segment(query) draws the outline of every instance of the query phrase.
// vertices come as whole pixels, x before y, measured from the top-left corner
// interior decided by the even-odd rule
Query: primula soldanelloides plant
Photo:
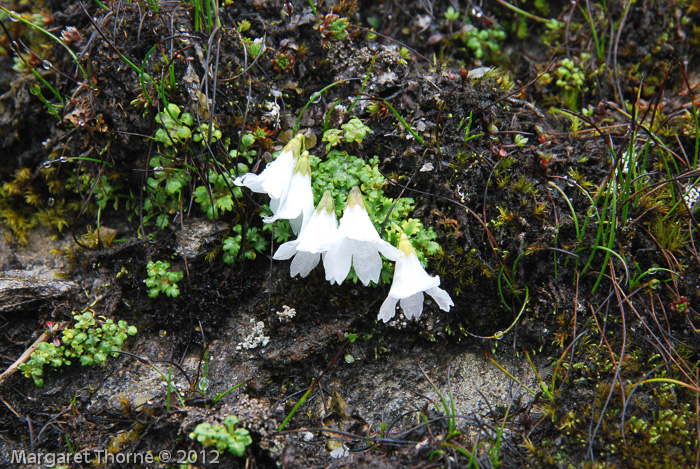
[[[311,182],[309,160],[309,153],[305,150],[297,159],[288,188],[283,198],[271,201],[270,208],[274,212],[272,216],[263,218],[264,223],[272,223],[277,220],[282,219],[288,219],[294,234],[298,234],[302,227],[303,222],[309,219],[314,207],[314,200]]]
[[[395,316],[396,306],[399,301],[407,319],[419,319],[423,309],[424,292],[433,297],[441,309],[448,311],[453,304],[449,295],[439,287],[441,279],[429,276],[424,269],[425,257],[441,251],[440,246],[435,241],[436,235],[432,229],[425,229],[418,219],[407,218],[414,205],[411,198],[391,199],[381,190],[386,181],[377,168],[379,160],[376,156],[368,162],[336,149],[329,150],[325,162],[304,150],[304,136],[299,134],[286,145],[281,153],[259,174],[247,173],[237,178],[233,183],[270,196],[269,210],[273,215],[262,217],[268,230],[275,221],[288,220],[292,230],[298,237],[281,245],[272,257],[278,261],[293,258],[290,267],[291,276],[306,277],[322,260],[326,279],[332,283],[342,284],[346,279],[359,280],[366,286],[394,279],[389,296],[382,306],[378,317],[385,322]],[[343,128],[346,141],[360,143],[370,130],[358,119],[354,119]],[[343,143],[338,135],[327,132],[329,148]],[[388,221],[391,227],[383,233],[386,238],[399,245],[400,249],[381,237],[377,228]],[[314,211],[314,195],[323,192],[320,202]],[[338,225],[336,205],[345,207]],[[395,274],[391,273],[391,265],[383,257],[396,263]],[[363,198],[361,190],[367,194],[369,202]],[[414,245],[421,250],[418,254]]]
[[[288,193],[296,165],[296,159],[301,153],[304,142],[304,136],[300,133],[290,141],[284,148],[282,152],[275,160],[268,164],[264,171],[258,175],[254,173],[247,173],[235,179],[234,184],[238,186],[244,186],[254,192],[267,194],[271,199],[270,207],[274,213]]]
[[[440,281],[438,276],[433,277],[427,274],[420,262],[407,236],[403,232],[399,244],[400,255],[397,261],[392,285],[387,298],[382,304],[378,318],[384,322],[388,322],[395,315],[397,302],[399,303],[407,319],[419,318],[423,312],[424,292],[431,296],[442,310],[449,311],[454,304],[448,293],[439,287]]]
[[[302,152],[305,137],[301,134],[297,134],[284,148],[282,152],[273,162],[269,163],[265,170],[259,175],[247,173],[235,179],[234,184],[247,187],[255,192],[264,193],[270,196],[271,200],[269,205],[272,215],[262,219],[268,224],[281,219],[288,219],[294,234],[299,234],[304,221],[312,214],[314,203],[310,172],[309,155],[307,151]]]
[[[358,187],[354,186],[350,192],[343,216],[340,221],[339,229],[324,258],[324,266],[327,280],[333,283],[341,284],[347,277],[352,266],[356,274],[366,287],[370,282],[378,283],[382,267],[380,253],[390,260],[396,261],[399,257],[399,250],[386,241],[382,240],[371,221]]]
[[[335,213],[334,204],[330,191],[326,191],[321,201],[316,209],[302,229],[297,239],[282,244],[272,257],[277,260],[286,260],[293,257],[290,268],[291,276],[301,275],[302,278],[307,276],[318,264],[322,255],[327,251],[330,244],[336,237],[338,225]]]

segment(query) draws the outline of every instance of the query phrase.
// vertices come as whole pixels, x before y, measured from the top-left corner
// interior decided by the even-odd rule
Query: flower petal
[[[366,287],[370,281],[377,283],[381,272],[382,264],[381,258],[376,248],[370,243],[352,240],[350,243],[353,247],[352,258],[352,265],[356,274]]]
[[[240,186],[244,186],[255,192],[266,193],[273,199],[281,198],[289,188],[295,165],[295,157],[293,151],[285,151],[278,156],[275,160],[268,164],[266,168],[261,174],[247,173],[235,179],[234,184]]]
[[[423,310],[423,306],[424,296],[422,292],[419,292],[415,294],[406,298],[400,299],[400,305],[405,315],[406,319],[418,319],[421,315]]]
[[[453,301],[448,293],[444,290],[440,288],[436,287],[434,288],[426,289],[426,293],[432,297],[437,303],[440,308],[445,311],[449,311],[450,307],[454,305]]]
[[[310,272],[312,270],[318,265],[321,255],[317,253],[298,252],[291,263],[290,270],[291,276],[293,277],[300,273],[302,278],[306,277]]]
[[[303,226],[298,238],[298,243],[297,250],[314,253],[319,253],[327,251],[336,238],[337,230],[337,222],[334,214],[329,214],[323,207],[320,212],[316,211],[312,214],[307,224]]]
[[[366,210],[360,204],[355,205],[346,207],[340,222],[339,235],[345,237],[360,241],[377,242],[382,241],[376,229],[372,223]]]
[[[324,257],[323,262],[327,280],[333,283],[341,284],[347,277],[349,273],[352,261],[352,257],[353,253],[350,246],[348,240],[342,239],[331,246]]]
[[[294,240],[285,243],[280,246],[279,247],[273,256],[273,259],[278,260],[285,260],[290,258],[297,253],[297,246],[299,242],[298,240]]]
[[[389,243],[383,240],[380,240],[380,243],[376,244],[375,245],[382,255],[388,259],[395,262],[399,260],[399,259],[403,254],[401,251]]]
[[[301,214],[295,218],[291,219],[289,219],[289,223],[292,230],[292,231],[295,235],[299,233],[303,225],[304,219],[303,213]]]
[[[407,256],[402,253],[400,258],[396,263],[394,278],[390,291],[391,295],[401,299],[407,298],[419,292],[425,291],[432,288],[438,287],[440,283],[439,277],[431,277],[424,269],[415,255]]]
[[[379,314],[377,318],[385,323],[395,316],[398,299],[390,295],[389,294],[381,306]]]
[[[271,223],[279,219],[289,219],[293,230],[295,234],[299,232],[304,219],[308,219],[313,211],[313,193],[309,174],[304,175],[298,172],[293,175],[286,197],[281,198],[278,208],[271,217],[263,217],[264,223]]]

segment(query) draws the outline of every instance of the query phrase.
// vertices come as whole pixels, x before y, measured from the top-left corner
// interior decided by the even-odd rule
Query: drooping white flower
[[[448,293],[439,287],[440,281],[439,276],[431,277],[423,268],[407,236],[403,232],[399,244],[400,256],[396,263],[395,271],[392,285],[387,298],[381,306],[378,319],[387,322],[395,316],[396,306],[399,301],[404,314],[407,319],[419,318],[423,310],[424,292],[431,296],[442,310],[448,311],[454,304]]]
[[[272,199],[270,205],[273,215],[269,217],[263,217],[264,223],[272,223],[279,219],[288,219],[291,227],[294,234],[298,234],[305,221],[309,219],[314,209],[313,196],[311,181],[309,159],[309,153],[305,150],[297,159],[289,187],[285,194],[279,199]]]
[[[247,173],[235,179],[234,184],[238,186],[244,186],[255,192],[268,194],[273,200],[283,198],[289,189],[296,164],[296,160],[300,153],[304,143],[304,136],[299,134],[291,140],[290,140],[276,159],[268,164],[264,171],[260,174],[251,173]]]
[[[291,277],[300,274],[302,278],[307,276],[314,267],[319,263],[321,254],[326,252],[330,244],[335,238],[338,226],[335,213],[334,204],[330,191],[325,191],[322,199],[315,211],[304,225],[297,239],[282,244],[272,257],[277,260],[285,260],[294,256],[290,268]]]
[[[352,266],[356,274],[365,286],[372,282],[378,283],[382,265],[380,253],[391,260],[397,260],[400,255],[400,251],[389,243],[381,239],[367,212],[358,187],[356,186],[351,189],[336,238],[331,245],[323,259],[326,275],[326,279],[333,283],[341,284],[347,277]]]

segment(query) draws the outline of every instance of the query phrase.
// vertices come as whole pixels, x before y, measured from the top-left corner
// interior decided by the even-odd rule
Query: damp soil
[[[698,460],[698,278],[700,274],[694,205],[683,198],[695,179],[697,123],[692,114],[697,87],[700,13],[694,3],[678,1],[572,5],[537,4],[530,13],[560,21],[556,29],[499,5],[463,7],[452,20],[449,2],[220,2],[217,28],[191,5],[177,2],[75,2],[68,0],[8,5],[58,37],[71,26],[61,45],[4,13],[0,61],[0,139],[2,146],[0,205],[0,368],[7,369],[53,324],[70,325],[75,312],[92,311],[96,317],[127,321],[139,330],[105,366],[45,368],[43,388],[19,372],[0,378],[0,466],[45,467],[40,463],[11,461],[13,453],[77,454],[105,450],[115,458],[72,467],[135,467],[123,455],[171,454],[143,467],[636,467],[642,460],[663,467],[691,467]],[[414,217],[435,230],[442,251],[429,259],[428,272],[439,277],[456,304],[446,313],[428,298],[421,318],[409,322],[400,313],[385,325],[375,319],[390,286],[367,286],[349,281],[331,287],[320,268],[303,279],[289,277],[289,263],[271,260],[275,245],[224,264],[221,244],[237,224],[261,229],[261,195],[245,193],[230,211],[212,222],[193,199],[192,190],[213,171],[237,171],[244,134],[256,134],[250,167],[259,171],[297,130],[305,135],[309,151],[323,160],[327,152],[322,133],[356,116],[372,130],[361,144],[343,143],[342,149],[365,160],[378,156],[387,196],[415,199]],[[224,138],[166,149],[154,139],[164,100],[178,105],[205,127],[215,125]],[[200,422],[220,423],[233,414],[253,439],[241,457],[223,451],[217,460],[189,435]],[[170,226],[159,230],[149,205],[148,176],[177,167],[191,179],[177,204],[163,209]],[[166,260],[183,275],[178,296],[151,298],[144,282],[150,260]],[[555,83],[566,58],[586,72],[583,84],[567,88]],[[482,30],[483,57],[468,44],[473,29]],[[495,29],[508,33],[491,48],[483,38]],[[170,166],[154,169],[149,161],[165,154]],[[254,58],[254,38],[261,38],[267,49]],[[337,17],[349,19],[346,30],[335,30]],[[60,105],[50,87],[63,95]]]

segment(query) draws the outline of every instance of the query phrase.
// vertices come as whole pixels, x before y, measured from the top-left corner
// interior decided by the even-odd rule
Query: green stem
[[[410,127],[404,119],[386,100],[382,100],[382,103],[389,108],[394,115],[401,123],[412,136],[422,144],[425,146],[428,146],[428,144]]]
[[[550,21],[550,20],[534,15],[521,9],[502,0],[496,0],[499,4],[519,14],[528,18],[542,23],[546,23]]]
[[[0,6],[0,10],[6,12],[11,19],[17,20],[31,27],[36,29],[49,37],[62,46],[72,58],[86,81],[88,81],[88,76],[87,74],[80,64],[78,58],[72,50],[62,40],[45,29],[27,20],[17,13],[4,7]]]
[[[293,131],[293,135],[296,135],[301,120],[304,113],[310,104],[316,100],[321,97],[322,93],[331,88],[337,85],[350,81],[355,80],[359,80],[359,78],[349,78],[351,79],[346,79],[336,82],[330,84],[318,91],[312,94],[299,115],[295,124]]]

